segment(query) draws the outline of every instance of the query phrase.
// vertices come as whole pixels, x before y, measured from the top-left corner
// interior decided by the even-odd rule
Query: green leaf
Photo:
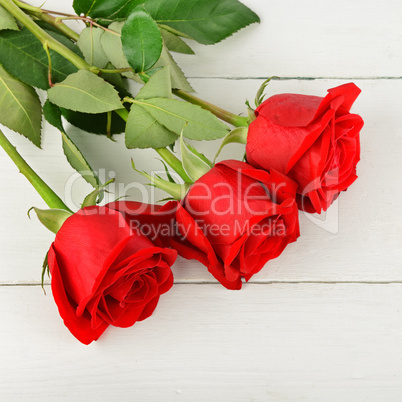
[[[211,169],[211,165],[206,162],[204,158],[201,158],[199,152],[194,152],[194,148],[188,146],[184,141],[182,134],[180,137],[180,143],[182,159],[183,167],[185,171],[190,178],[194,182],[204,175]]]
[[[221,138],[226,135],[229,129],[217,118],[211,113],[203,109],[199,106],[173,99],[156,98],[145,100],[135,100],[135,104],[137,104],[145,109],[161,124],[178,135],[183,131],[183,135],[188,138],[198,140],[211,140]]]
[[[103,68],[107,65],[109,60],[102,47],[100,41],[100,39],[104,31],[102,28],[89,27],[84,29],[81,33],[77,43],[78,46],[82,52],[86,61],[91,65],[101,68]]]
[[[101,113],[121,109],[122,107],[121,101],[118,93],[113,86],[94,74],[86,70],[81,70],[76,73],[72,74],[62,82],[54,86],[48,90],[48,96],[50,101],[58,106],[75,111],[86,113]]]
[[[126,123],[117,113],[113,112],[111,114],[111,127],[108,126],[108,115],[110,112],[99,114],[93,114],[77,112],[62,108],[60,108],[63,116],[68,122],[74,126],[79,128],[83,131],[100,135],[106,135],[110,136],[114,134],[119,134],[125,131]],[[101,74],[102,78],[111,81],[109,76],[114,76],[113,83],[121,98],[133,96],[123,87],[124,83],[121,82],[121,78],[119,74]]]
[[[232,143],[247,144],[247,140],[248,128],[244,127],[238,127],[240,128],[236,128],[226,135],[219,149],[216,154],[214,159],[214,163],[224,147],[229,144]]]
[[[25,28],[18,32],[10,31],[0,32],[0,62],[18,78],[28,84],[43,89],[49,88],[48,77],[48,57],[40,41],[29,31]],[[76,67],[56,52],[49,50],[52,61],[52,79],[53,83],[59,82],[63,80],[70,74],[77,71]],[[81,56],[83,56],[76,45],[64,36],[50,31],[45,31],[57,40],[74,52]]]
[[[60,131],[62,135],[62,144],[64,153],[68,161],[73,168],[80,173],[85,180],[94,187],[97,188],[100,183],[97,176],[78,148],[69,137],[64,129],[61,117],[62,116],[60,108],[47,100],[43,107],[43,113],[46,120]]]
[[[28,84],[45,90],[49,88],[48,75],[48,57],[40,41],[25,27],[20,31],[0,31],[0,62],[9,72],[22,81]],[[56,52],[49,50],[52,61],[52,81],[55,83],[62,81],[69,75],[77,71],[76,67]],[[64,36],[47,30],[50,35],[76,53],[82,56],[80,49]]]
[[[125,90],[125,84],[121,75],[117,73],[101,73],[100,76],[106,81],[110,83],[114,86],[118,88],[124,88]],[[105,69],[111,70],[115,70],[115,66],[113,66],[110,62],[106,64]],[[122,94],[119,95],[122,96]]]
[[[178,136],[159,123],[157,121],[149,112],[140,106],[133,104],[130,111],[127,122],[125,139],[126,147],[130,149],[133,148],[163,148],[173,143],[177,140]]]
[[[124,54],[133,70],[136,72],[143,72],[151,68],[160,58],[163,43],[161,34],[156,23],[148,13],[141,7],[139,7],[130,14],[122,28],[121,39]]]
[[[150,113],[140,106],[133,104],[131,108],[127,122],[125,139],[127,148],[163,148],[177,141],[178,135],[172,132],[162,125],[158,123],[154,117]],[[164,67],[156,72],[150,78],[147,84],[145,84],[136,97],[137,100],[144,100],[157,97],[172,98],[169,67]]]
[[[161,32],[164,43],[169,51],[172,51],[185,54],[195,54],[191,47],[178,36],[161,27],[159,27]]]
[[[120,36],[107,31],[105,31],[101,37],[101,44],[105,53],[107,54],[111,63],[118,69],[127,68],[131,68],[123,52]],[[185,76],[165,46],[163,46],[161,56],[157,63],[155,64],[154,68],[157,69],[161,67],[169,66],[171,75],[172,88],[181,89],[187,92],[194,92],[193,88],[189,84]],[[108,28],[116,33],[120,33],[124,22],[113,22]],[[131,72],[126,72],[121,74],[137,82],[142,83],[142,81],[138,76]]]
[[[214,44],[226,38],[242,28],[254,22],[259,22],[259,18],[254,12],[237,0],[147,0],[145,3],[146,8],[157,23],[166,25],[186,34],[201,43],[206,44]]]
[[[107,132],[107,113],[97,114],[93,114],[77,112],[62,108],[60,108],[62,112],[63,117],[71,124],[76,127],[86,132],[101,135],[108,135],[119,134],[125,131],[126,122],[119,116],[115,113],[112,113],[112,123],[110,133]]]
[[[143,87],[137,95],[135,99],[147,99],[159,97],[170,98],[172,97],[171,84],[170,69],[168,66],[159,70],[153,75],[150,78],[148,82]]]
[[[0,7],[0,30],[19,30],[14,18],[8,11],[1,6]]]
[[[33,142],[36,146],[40,147],[41,141],[41,105],[38,96],[33,88],[23,83],[12,76],[0,65],[0,123],[12,130],[17,132],[23,135]]]
[[[94,18],[105,18],[113,20],[113,19],[124,18],[128,16],[135,7],[144,2],[141,0],[74,0],[73,5],[74,9],[78,15],[82,14],[89,15]]]
[[[48,100],[47,99],[43,107],[43,115],[47,122],[56,128],[63,133],[65,133],[65,130],[62,121],[61,116],[61,112],[59,107],[53,104]]]
[[[33,207],[33,208],[37,215],[40,222],[48,229],[54,233],[57,233],[64,223],[69,217],[73,215],[73,214],[65,210],[57,209],[52,209],[44,210]]]
[[[66,133],[62,132],[62,144],[64,153],[68,161],[73,168],[78,172],[79,172],[84,179],[96,189],[100,184],[98,177],[93,170],[83,155],[78,148]]]
[[[88,13],[93,5],[94,1],[95,0],[74,0],[73,3],[73,7],[78,16],[82,14],[88,15]]]
[[[155,68],[160,67],[169,66],[171,75],[172,88],[176,89],[180,89],[189,92],[194,92],[193,88],[189,84],[184,74],[173,58],[170,53],[164,45],[162,51],[159,61],[155,64]]]
[[[100,38],[100,42],[104,52],[108,57],[110,62],[118,69],[127,68],[131,68],[124,54],[122,49],[121,38],[121,32],[124,22],[114,22],[108,26],[108,31],[104,31]]]
[[[131,68],[123,52],[121,40],[121,35],[120,35],[124,22],[114,22],[108,26],[109,31],[104,31],[100,39],[101,45],[105,53],[108,57],[110,62],[118,69]],[[126,77],[132,79],[138,82],[142,83],[142,80],[136,75],[132,71],[121,73]],[[111,32],[110,31],[116,32],[115,34]]]

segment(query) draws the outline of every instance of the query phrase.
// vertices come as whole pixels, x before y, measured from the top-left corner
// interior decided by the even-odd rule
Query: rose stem
[[[175,95],[188,102],[200,106],[204,109],[209,111],[222,120],[237,127],[248,127],[248,117],[242,117],[225,110],[201,99],[197,97],[182,90],[174,89],[173,92]]]
[[[18,168],[21,173],[25,176],[42,198],[45,202],[50,208],[62,209],[71,212],[71,211],[57,195],[37,174],[27,163],[18,152],[15,147],[11,144],[0,129],[0,145],[5,151],[15,164]]]
[[[79,34],[74,31],[62,22],[58,20],[54,17],[50,15],[39,7],[32,6],[23,2],[16,0],[13,2],[20,8],[26,10],[30,14],[48,23],[73,40],[76,41],[79,39]]]
[[[88,17],[84,17],[60,12],[42,9],[38,7],[32,6],[21,1],[13,0],[14,2],[19,8],[24,10],[28,13],[50,24],[76,42],[79,38],[79,34],[72,30],[66,25],[61,21],[66,20],[75,20],[89,23],[115,35],[121,36],[122,35],[109,29],[105,27]],[[60,15],[58,17],[54,17],[48,14]]]

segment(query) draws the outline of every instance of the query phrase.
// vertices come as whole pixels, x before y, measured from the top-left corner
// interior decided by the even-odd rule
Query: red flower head
[[[256,169],[244,162],[230,160],[217,164],[191,187],[182,204],[178,206],[176,217],[177,226],[183,237],[182,239],[173,239],[172,244],[183,257],[190,259],[196,259],[208,267],[209,271],[228,289],[241,289],[241,278],[249,279],[263,267],[267,261],[279,256],[288,243],[295,241],[299,235],[298,214],[295,198],[296,184],[285,176],[274,171],[269,172]]]
[[[288,176],[298,183],[297,200],[300,209],[310,212],[324,212],[338,196],[340,192],[346,190],[356,179],[356,166],[360,157],[359,133],[364,124],[362,118],[355,114],[350,114],[349,110],[361,91],[355,84],[349,83],[329,90],[326,98],[294,94],[283,94],[270,97],[256,109],[256,118],[249,127],[246,151],[248,163],[255,167],[268,170],[272,168]]]
[[[170,268],[176,257],[176,251],[169,249],[157,247],[134,226],[130,227],[121,213],[107,207],[94,206],[82,209],[67,219],[62,226],[49,250],[48,261],[52,279],[51,283],[53,295],[64,323],[73,335],[84,344],[88,344],[98,339],[108,326],[127,327],[131,326],[137,321],[144,320],[152,314],[158,302],[160,295],[168,291],[173,284],[173,276]]]

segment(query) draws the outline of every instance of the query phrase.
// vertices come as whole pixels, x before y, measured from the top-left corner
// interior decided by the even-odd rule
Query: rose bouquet
[[[325,97],[290,94],[273,95],[264,101],[268,79],[257,92],[254,110],[248,101],[244,116],[239,116],[198,98],[171,53],[193,54],[190,41],[211,45],[260,20],[256,14],[237,0],[115,0],[74,0],[75,15],[34,7],[18,0],[0,0],[0,123],[41,146],[41,115],[61,133],[63,149],[68,161],[94,189],[84,197],[80,209],[74,213],[54,191],[39,177],[0,131],[0,144],[41,196],[50,209],[34,209],[39,219],[56,236],[45,258],[42,274],[50,273],[53,296],[65,325],[78,340],[86,344],[98,339],[108,326],[127,327],[152,315],[159,300],[173,285],[172,267],[177,256],[198,260],[226,289],[238,289],[271,260],[279,256],[300,234],[298,211],[317,212],[326,211],[337,197],[355,181],[357,164],[360,156],[359,134],[363,124],[361,117],[349,112],[360,91],[353,83],[330,89]],[[100,206],[109,182],[103,184],[85,158],[85,150],[79,149],[68,135],[69,125],[110,138],[124,132],[126,148],[133,149],[133,170],[170,195],[158,206],[136,201],[118,200]],[[152,147],[162,159],[165,167],[165,177],[135,169],[135,153]],[[217,161],[223,147],[233,142],[245,145],[245,159]],[[204,141],[220,139],[221,143],[212,162],[187,140]],[[84,24],[79,34],[62,22],[71,18]],[[41,103],[37,90],[46,91],[46,101]],[[138,92],[132,82],[143,85]]]

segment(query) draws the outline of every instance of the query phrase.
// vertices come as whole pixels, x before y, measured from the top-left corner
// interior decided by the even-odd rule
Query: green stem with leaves
[[[200,106],[204,109],[209,111],[222,120],[236,127],[248,127],[248,117],[239,116],[210,103],[199,98],[182,90],[174,89],[173,92],[175,95],[188,102]]]
[[[71,211],[64,203],[56,193],[47,185],[27,163],[18,152],[15,147],[11,144],[2,131],[0,129],[0,145],[5,151],[14,163],[18,168],[21,173],[25,176],[42,198],[45,202],[50,208],[61,209],[71,212]]]
[[[79,39],[79,34],[75,33],[60,20],[49,15],[50,11],[43,10],[38,7],[34,7],[17,0],[0,0],[0,4],[5,8],[27,28],[47,47],[57,52],[76,66],[77,68],[90,70],[97,74],[101,71],[98,68],[90,65],[72,51],[56,40],[39,27],[31,18],[22,11],[22,8],[35,17],[47,22],[75,41]],[[248,118],[239,116],[210,103],[199,98],[182,90],[176,89],[173,91],[177,96],[190,103],[200,106],[209,111],[222,120],[237,127],[248,127]],[[118,69],[112,72],[120,72]]]
[[[60,54],[78,68],[83,69],[90,70],[96,73],[100,70],[90,65],[75,53],[56,40],[41,28],[11,0],[0,0],[0,4],[8,11],[29,30],[40,40],[43,45],[47,45],[49,49],[53,50]]]
[[[76,54],[52,37],[33,21],[23,10],[35,17],[47,22],[74,40],[78,40],[79,35],[73,31],[58,19],[48,15],[49,11],[36,7],[28,5],[18,0],[0,0],[0,4],[6,9],[39,39],[46,50],[51,49],[55,51],[75,65],[77,68],[88,70],[96,74],[100,73],[102,70],[96,67],[89,64]],[[248,118],[239,116],[201,99],[182,90],[174,89],[174,94],[186,101],[193,104],[198,105],[209,111],[222,120],[237,127],[248,127]],[[160,148],[155,150],[170,167],[176,171],[182,178],[186,182],[192,182],[186,173],[180,160],[166,148]],[[128,111],[125,109],[115,111],[123,120],[127,121]],[[103,70],[107,72],[119,73],[124,70]],[[49,81],[51,85],[51,78],[49,74]]]
[[[79,34],[74,31],[66,25],[61,21],[57,20],[57,18],[50,15],[49,16],[49,12],[38,7],[32,6],[17,0],[14,0],[14,3],[21,9],[25,10],[29,14],[51,25],[65,35],[76,42],[79,38]]]

